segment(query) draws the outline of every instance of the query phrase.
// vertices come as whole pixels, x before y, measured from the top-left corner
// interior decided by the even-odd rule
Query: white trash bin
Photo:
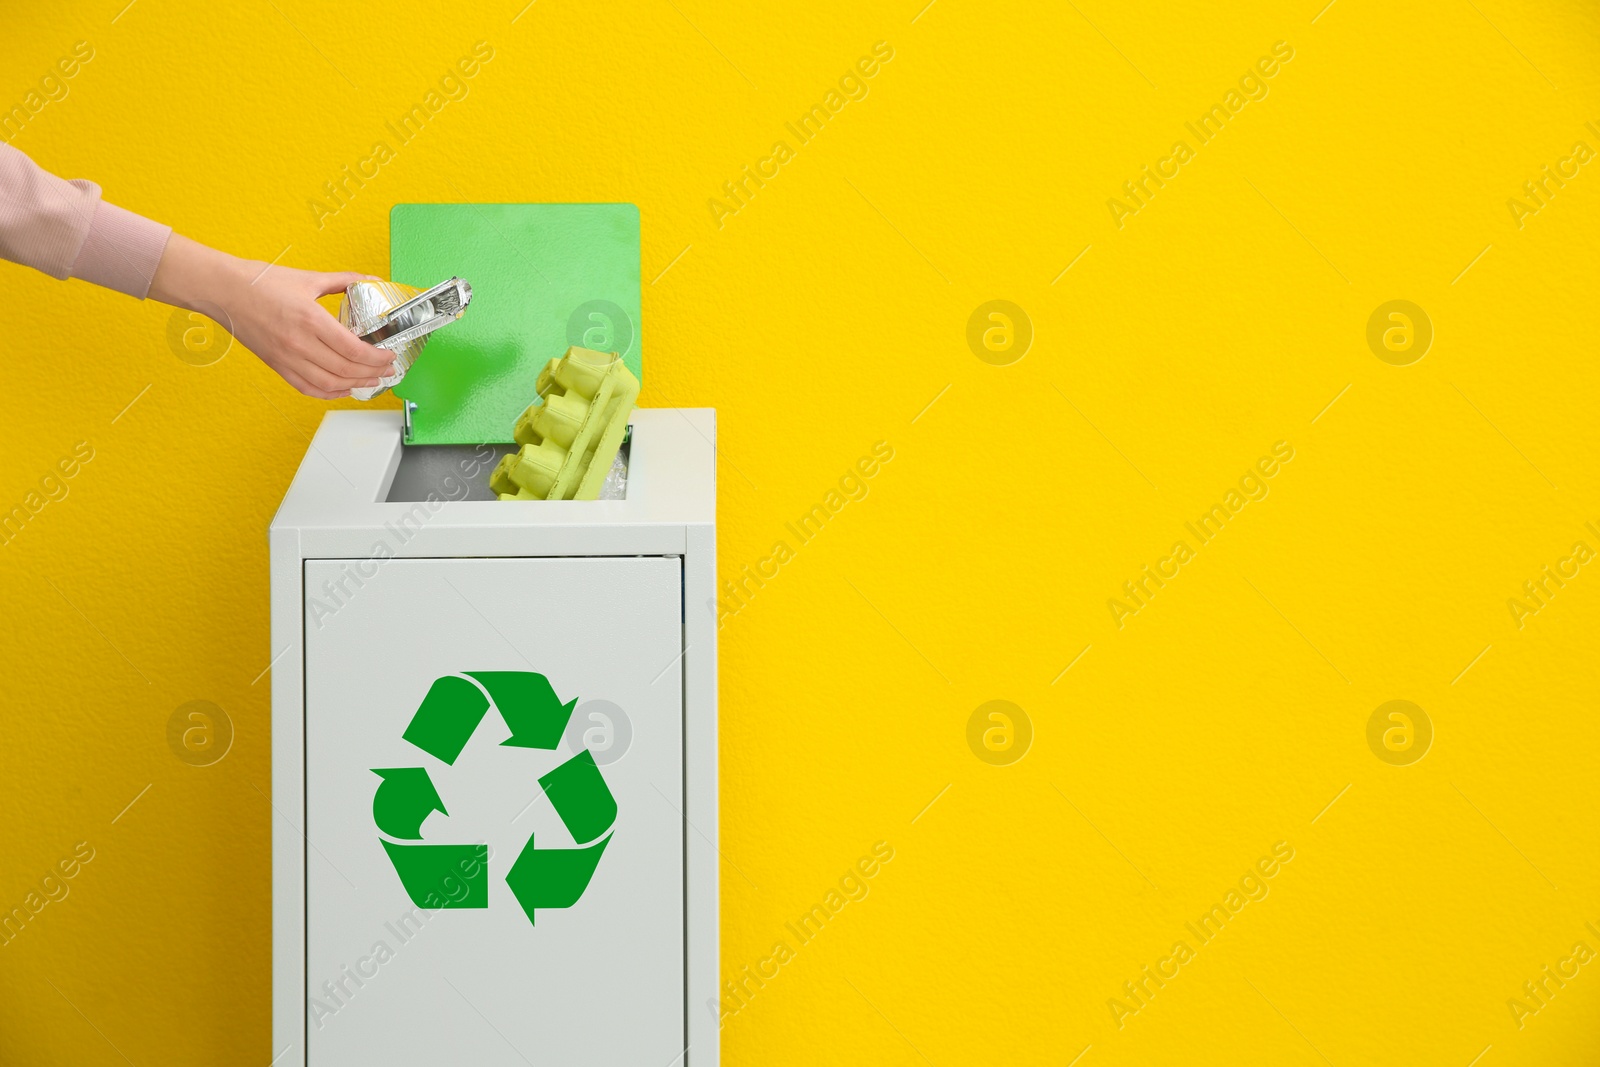
[[[275,1067],[608,1065],[717,1066],[718,916],[714,411],[642,408],[633,414],[625,499],[593,501],[485,500],[487,475],[506,446],[401,446],[401,413],[339,411],[326,415],[271,527],[273,818],[273,1031]]]

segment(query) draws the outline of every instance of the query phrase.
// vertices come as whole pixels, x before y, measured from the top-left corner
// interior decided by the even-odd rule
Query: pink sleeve
[[[172,231],[167,227],[102,201],[100,187],[85,180],[65,181],[43,170],[19,150],[0,143],[0,258],[32,267],[59,279],[73,277],[144,299]]]

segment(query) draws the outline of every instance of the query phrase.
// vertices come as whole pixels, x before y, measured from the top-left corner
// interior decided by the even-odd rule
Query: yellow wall
[[[389,206],[400,201],[634,200],[644,214],[646,405],[712,405],[720,411],[723,577],[789,543],[794,555],[722,628],[724,971],[733,977],[789,940],[795,956],[724,1025],[724,1051],[734,1064],[1068,1064],[1219,1063],[1447,1064],[1580,1064],[1600,1057],[1600,963],[1590,962],[1521,1026],[1507,1002],[1583,943],[1600,952],[1595,705],[1600,566],[1592,563],[1520,621],[1507,603],[1581,541],[1600,551],[1594,323],[1600,163],[1589,162],[1535,213],[1507,206],[1579,141],[1600,152],[1596,14],[1581,4],[1335,2],[1154,5],[933,2],[721,5],[703,0],[434,4],[108,0],[74,6],[11,4],[0,40],[0,104],[18,101],[80,40],[94,55],[13,142],[59,174],[97,179],[112,200],[231,251],[299,266],[385,271]],[[11,909],[82,841],[94,856],[0,955],[0,1061],[9,1064],[267,1064],[269,1048],[269,738],[266,526],[323,412],[241,350],[196,368],[167,346],[168,308],[0,267],[0,504],[11,507],[82,440],[94,456],[0,555],[7,741],[0,755],[0,907]],[[495,57],[350,203],[318,225],[308,202],[481,39]],[[232,751],[210,768],[180,763],[165,739],[173,709],[197,698],[221,705],[237,728]],[[1368,349],[1368,316],[1392,298],[1419,304],[1436,330],[1424,359],[1394,367]],[[1024,308],[1036,338],[1018,363],[982,362],[965,340],[969,315],[993,298]],[[1423,760],[1392,767],[1368,749],[1368,718],[1397,698],[1423,708],[1435,735]],[[1022,761],[995,767],[968,748],[968,718],[997,698],[1024,708],[1035,736]],[[810,945],[784,930],[881,840],[895,855]],[[1281,440],[1294,454],[1209,545],[1184,530]],[[881,440],[894,457],[807,545],[786,530]],[[1294,854],[1209,945],[1185,930],[1279,842]],[[880,41],[893,55],[807,145],[785,129]],[[1278,42],[1293,54],[1209,144],[1185,130]],[[1121,628],[1107,602],[1182,539],[1194,557]],[[793,154],[747,204],[719,219],[707,202],[784,140]],[[1194,155],[1133,215],[1106,204],[1181,139]],[[1182,939],[1195,953],[1136,1015],[1107,1006]]]

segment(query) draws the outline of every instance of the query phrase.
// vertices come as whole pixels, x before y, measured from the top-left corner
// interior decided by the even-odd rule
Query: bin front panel
[[[684,1052],[684,874],[681,560],[659,557],[318,560],[305,562],[307,1067],[470,1064],[474,1067],[672,1063]]]

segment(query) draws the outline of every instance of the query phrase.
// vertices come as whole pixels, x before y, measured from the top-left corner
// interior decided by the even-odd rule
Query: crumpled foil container
[[[471,297],[471,286],[459,279],[453,278],[428,291],[390,281],[363,281],[354,283],[347,288],[338,313],[339,321],[359,336],[366,337],[376,331],[384,330],[384,337],[372,342],[394,354],[389,373],[381,376],[377,386],[353,389],[350,396],[364,402],[382,394],[401,380],[417,359],[432,331],[460,317]],[[434,294],[431,298],[395,314],[397,308],[426,294]]]

